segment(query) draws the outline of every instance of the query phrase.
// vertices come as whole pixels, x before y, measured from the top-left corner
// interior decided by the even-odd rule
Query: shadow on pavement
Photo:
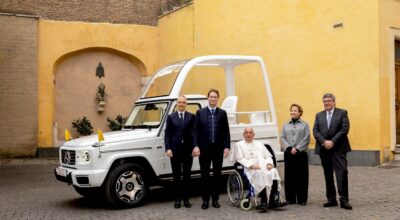
[[[169,200],[171,203],[175,200],[175,196],[173,191],[172,182],[164,182],[162,186],[152,187],[148,193],[142,206],[145,206],[152,203],[168,202]],[[100,196],[96,198],[81,197],[66,201],[61,206],[66,206],[71,208],[92,209],[118,209],[113,207],[106,202],[104,197]],[[202,187],[201,179],[196,178],[191,180],[190,188],[194,190],[191,192],[190,198],[201,197],[202,193],[201,191]],[[226,192],[226,181],[228,176],[224,174],[221,185],[223,186],[220,191],[221,197],[224,197]]]

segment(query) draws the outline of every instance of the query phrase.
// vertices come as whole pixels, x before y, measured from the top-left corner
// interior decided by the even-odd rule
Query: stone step
[[[396,161],[400,161],[400,150],[397,146],[394,152],[394,160]]]
[[[56,158],[6,158],[4,159],[0,159],[0,166],[3,165],[55,165],[55,166],[59,164],[59,160]]]
[[[38,158],[58,158],[59,156],[59,147],[52,147],[46,148],[38,147],[37,150],[36,154]]]

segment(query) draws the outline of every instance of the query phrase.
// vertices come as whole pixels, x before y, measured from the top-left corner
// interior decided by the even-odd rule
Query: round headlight
[[[85,151],[82,156],[83,161],[87,163],[89,163],[91,158],[90,153],[89,151]]]

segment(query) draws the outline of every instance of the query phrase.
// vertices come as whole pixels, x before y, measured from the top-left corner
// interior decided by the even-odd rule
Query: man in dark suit
[[[221,207],[218,201],[219,197],[218,194],[221,188],[221,183],[220,179],[222,167],[223,159],[228,156],[230,147],[230,135],[227,114],[225,111],[217,107],[219,96],[218,90],[211,89],[208,93],[209,106],[201,109],[196,112],[196,116],[195,125],[197,142],[198,146],[193,151],[193,156],[200,156],[199,159],[201,172],[201,176],[203,184],[203,200],[202,209],[207,209],[209,206],[210,194],[212,199],[212,207],[217,208]],[[210,168],[211,162],[213,169],[213,179],[210,179]]]
[[[335,172],[336,176],[338,192],[340,196],[340,202],[341,208],[351,210],[352,206],[349,204],[348,189],[348,175],[346,154],[351,151],[350,144],[347,135],[349,131],[350,125],[349,119],[346,110],[335,107],[335,95],[328,93],[323,96],[323,102],[325,110],[316,114],[313,130],[313,133],[316,140],[315,153],[320,156],[324,172],[326,187],[327,202],[322,205],[325,207],[337,206],[336,193],[334,182],[333,172]]]
[[[185,207],[190,208],[191,204],[189,201],[189,193],[188,184],[190,180],[191,171],[193,159],[192,152],[195,145],[194,140],[194,127],[195,117],[192,113],[185,111],[187,103],[185,96],[180,96],[177,101],[177,111],[169,115],[167,119],[165,133],[165,141],[166,155],[170,158],[173,174],[176,199],[174,207],[179,209],[181,206],[181,201],[183,198]],[[183,181],[181,180],[181,176],[183,176]]]

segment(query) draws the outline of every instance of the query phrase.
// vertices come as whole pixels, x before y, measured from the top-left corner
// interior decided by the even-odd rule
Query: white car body
[[[226,97],[235,96],[235,87],[234,70],[237,65],[256,63],[260,65],[261,72],[264,83],[269,108],[264,111],[240,112],[227,111],[229,116],[244,115],[255,118],[262,115],[263,120],[253,121],[249,123],[230,123],[231,146],[242,139],[243,129],[249,126],[255,130],[256,139],[272,147],[278,161],[283,161],[283,156],[279,144],[279,135],[277,121],[272,94],[264,62],[261,57],[253,56],[219,55],[213,56],[204,56],[169,65],[163,68],[154,75],[142,93],[141,97],[135,103],[134,109],[128,119],[126,126],[120,131],[104,133],[104,141],[98,142],[97,134],[65,142],[60,148],[60,166],[55,169],[55,173],[58,180],[72,184],[80,194],[89,196],[85,189],[102,189],[116,185],[117,188],[126,187],[128,189],[116,196],[110,195],[108,199],[114,206],[130,207],[139,204],[143,198],[134,200],[129,190],[134,190],[134,194],[146,187],[156,185],[158,180],[169,179],[172,175],[170,160],[165,156],[164,135],[166,116],[174,111],[175,106],[185,80],[193,67],[200,66],[217,67],[223,67],[226,75]],[[167,75],[172,73],[177,75],[168,94],[154,95],[148,95],[155,92],[151,89],[159,79]],[[114,183],[108,179],[114,177],[113,170],[119,171],[118,167],[126,163],[139,166],[140,174],[147,177],[144,185],[140,175],[126,177],[120,176],[115,178]],[[208,102],[206,95],[190,95],[186,95],[189,105],[200,108],[207,106]],[[198,158],[194,158],[192,169],[194,175],[198,173],[199,167]],[[228,158],[224,159],[223,168],[232,170],[233,164]],[[157,121],[141,120],[141,118],[152,118],[159,117]],[[127,182],[133,182],[132,186],[142,184],[136,191]],[[112,201],[114,197],[120,198],[122,201]],[[122,173],[126,175],[126,169],[122,169]]]

